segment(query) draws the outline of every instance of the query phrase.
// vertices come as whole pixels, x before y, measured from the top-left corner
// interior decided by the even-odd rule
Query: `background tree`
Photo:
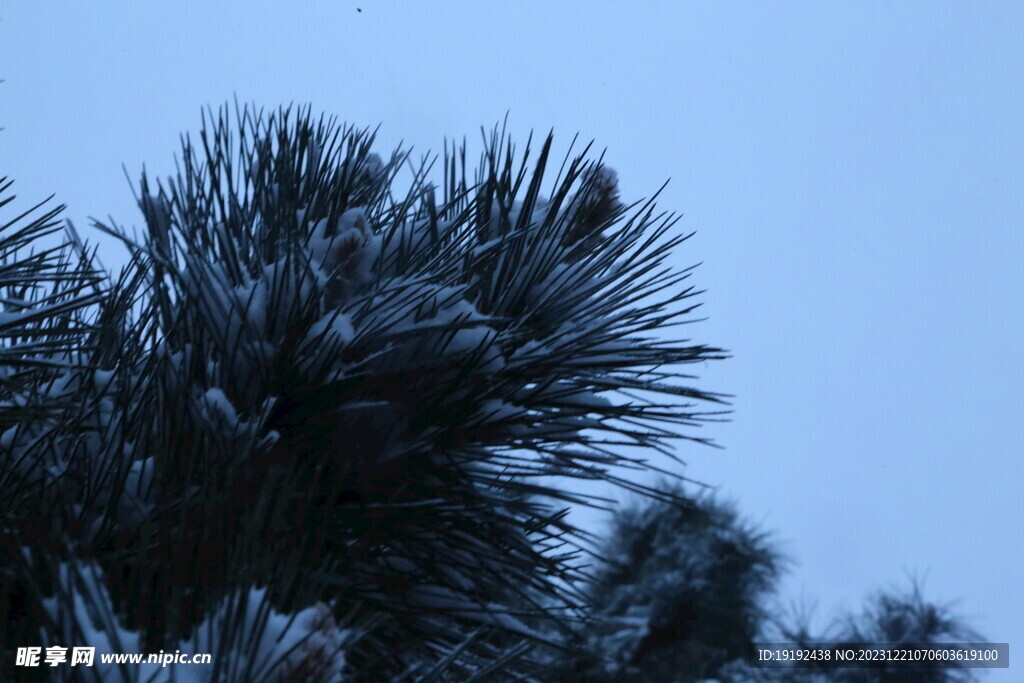
[[[585,635],[584,658],[575,665],[581,675],[594,680],[699,680],[715,676],[725,663],[746,657],[766,617],[764,603],[780,575],[783,560],[766,535],[740,520],[731,506],[709,496],[687,497],[680,486],[667,488],[678,500],[640,502],[617,513],[588,600],[593,610],[591,625]]]
[[[971,670],[954,668],[924,670],[877,667],[870,669],[771,669],[754,667],[756,642],[818,643],[902,643],[931,644],[984,641],[946,606],[926,601],[916,581],[907,590],[889,589],[869,598],[860,614],[839,616],[824,630],[816,633],[806,617],[792,617],[781,607],[777,585],[788,565],[771,535],[739,517],[734,506],[706,493],[690,495],[679,484],[664,485],[672,500],[641,500],[615,513],[587,595],[592,613],[556,657],[562,680],[598,682],[636,680],[688,683],[699,681],[858,681],[974,681]]]

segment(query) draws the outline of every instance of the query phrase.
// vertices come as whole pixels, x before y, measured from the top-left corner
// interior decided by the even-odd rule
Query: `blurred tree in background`
[[[826,628],[815,633],[806,615],[794,615],[781,604],[776,588],[788,564],[771,536],[738,516],[734,506],[705,493],[690,496],[679,484],[667,483],[664,491],[673,494],[673,500],[643,500],[616,513],[588,590],[589,620],[583,621],[566,648],[553,658],[559,679],[596,682],[636,680],[687,683],[710,680],[726,682],[792,681],[803,682],[945,682],[974,680],[971,670],[962,668],[924,669],[875,668],[869,669],[756,668],[755,643],[834,643],[855,648],[857,643],[933,644],[984,641],[947,607],[926,601],[916,581],[907,589],[889,589],[869,598],[861,614],[839,616]]]

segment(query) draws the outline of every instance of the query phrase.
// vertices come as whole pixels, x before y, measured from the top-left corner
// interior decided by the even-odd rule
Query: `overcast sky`
[[[734,420],[704,430],[726,449],[682,447],[688,476],[720,487],[747,515],[776,531],[799,563],[784,588],[793,599],[817,599],[819,616],[858,606],[871,589],[923,575],[928,596],[952,601],[988,639],[1024,646],[1022,447],[1024,440],[1024,274],[1024,126],[1024,3],[1014,2],[522,2],[408,2],[346,1],[5,2],[0,13],[0,174],[14,177],[21,207],[55,192],[81,230],[91,215],[141,225],[121,164],[136,178],[144,165],[158,176],[172,172],[179,133],[198,130],[200,109],[233,98],[270,107],[297,101],[361,126],[381,124],[382,153],[403,139],[418,150],[439,149],[445,136],[474,140],[507,113],[514,136],[553,128],[563,150],[575,133],[605,149],[627,199],[648,195],[671,177],[659,206],[684,214],[681,227],[698,232],[678,253],[679,266],[703,262],[695,276],[710,320],[690,328],[695,339],[732,350],[733,359],[699,368],[702,388],[736,394]]]

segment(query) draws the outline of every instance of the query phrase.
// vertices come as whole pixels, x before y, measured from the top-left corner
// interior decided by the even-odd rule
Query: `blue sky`
[[[81,230],[90,215],[140,225],[122,164],[135,179],[143,165],[158,176],[172,172],[179,133],[198,130],[200,108],[234,97],[269,107],[295,101],[363,126],[381,124],[381,152],[404,140],[420,151],[440,148],[445,137],[477,136],[506,115],[517,138],[553,128],[564,149],[575,132],[605,148],[628,199],[648,195],[671,177],[659,206],[683,213],[682,227],[698,232],[678,254],[680,266],[703,262],[696,275],[709,320],[691,328],[695,339],[731,349],[735,358],[700,369],[702,387],[736,395],[733,421],[704,429],[726,450],[683,446],[689,477],[722,487],[750,517],[777,531],[799,563],[784,588],[793,599],[817,599],[819,615],[857,606],[872,588],[924,575],[927,595],[953,601],[990,640],[1024,645],[1024,508],[1021,445],[1024,441],[1024,297],[1024,191],[1024,50],[1024,3],[954,3],[414,2],[133,2],[109,0],[101,3],[4,3],[0,19],[0,173],[14,177],[22,206],[55,192]]]

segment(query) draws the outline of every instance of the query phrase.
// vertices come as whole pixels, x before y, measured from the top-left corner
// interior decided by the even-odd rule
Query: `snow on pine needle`
[[[4,436],[3,482],[30,484],[8,516],[44,499],[54,515],[7,536],[24,562],[6,576],[40,630],[51,629],[54,598],[73,612],[74,592],[53,593],[64,566],[96,567],[106,625],[137,634],[140,647],[151,651],[194,640],[226,604],[245,594],[276,615],[328,609],[336,628],[345,631],[344,652],[324,655],[337,674],[356,680],[425,675],[466,679],[500,668],[527,677],[535,663],[522,645],[585,610],[578,556],[587,548],[585,535],[566,521],[566,507],[589,500],[563,483],[575,479],[605,480],[638,491],[625,470],[660,465],[636,459],[636,446],[671,459],[671,439],[703,441],[694,428],[719,412],[722,397],[692,386],[682,366],[724,356],[720,349],[669,337],[696,309],[690,272],[670,263],[685,238],[650,199],[628,206],[620,200],[615,172],[571,149],[554,178],[549,168],[552,138],[518,153],[502,131],[491,135],[472,178],[467,173],[465,147],[444,149],[441,182],[431,182],[432,161],[416,166],[402,149],[384,159],[372,151],[374,135],[298,109],[262,110],[209,111],[197,140],[185,136],[177,176],[158,182],[143,175],[136,194],[146,225],[140,238],[110,223],[95,226],[122,239],[132,255],[128,268],[105,279],[93,299],[59,298],[63,306],[18,308],[0,324],[20,324],[29,308],[56,321],[77,320],[75,302],[88,307],[87,326],[67,327],[69,349],[44,347],[30,357],[75,360],[28,383],[41,395],[48,380],[66,382],[55,429],[43,428],[44,416],[19,419],[18,434]],[[211,640],[226,661],[238,658],[238,632]],[[46,487],[27,476],[25,464],[48,463]],[[402,169],[413,169],[405,192],[397,192]]]

